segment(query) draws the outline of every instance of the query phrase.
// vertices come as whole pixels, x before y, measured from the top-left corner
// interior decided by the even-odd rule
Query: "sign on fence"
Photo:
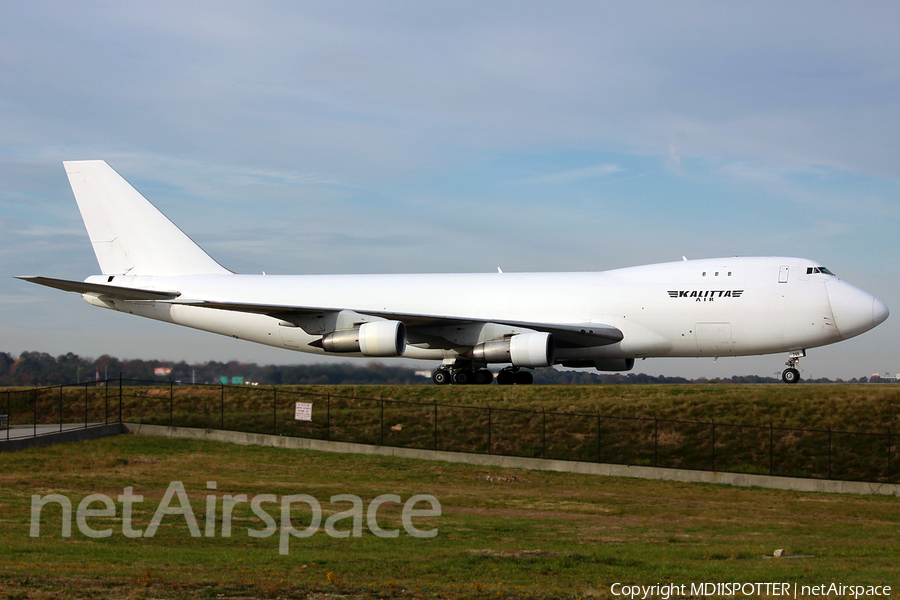
[[[302,421],[312,421],[312,403],[307,403],[297,402],[295,410],[295,420]]]

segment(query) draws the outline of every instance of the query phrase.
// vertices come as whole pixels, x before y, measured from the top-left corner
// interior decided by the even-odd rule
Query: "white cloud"
[[[616,173],[624,171],[623,167],[613,164],[602,164],[595,166],[568,170],[552,173],[526,180],[525,183],[546,183],[550,184],[559,183],[568,183],[581,180],[607,176]]]

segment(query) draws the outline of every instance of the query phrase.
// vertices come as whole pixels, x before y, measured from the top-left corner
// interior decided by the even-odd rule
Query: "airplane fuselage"
[[[556,361],[662,357],[712,357],[768,354],[817,347],[852,337],[873,327],[886,317],[886,307],[871,295],[829,274],[807,272],[818,268],[818,263],[800,258],[756,257],[695,260],[651,265],[600,272],[367,275],[214,275],[137,277],[115,276],[110,284],[143,289],[178,290],[181,299],[292,306],[301,305],[326,309],[441,316],[484,322],[523,321],[569,324],[601,323],[617,327],[625,337],[615,344],[584,348],[556,348]],[[99,299],[94,295],[84,295],[89,302],[130,313],[286,349],[325,354],[325,349],[309,345],[322,337],[271,316],[205,308],[183,304]],[[435,344],[410,338],[404,357],[427,359],[445,359],[463,355],[466,349],[498,333],[457,327],[460,331],[456,344]],[[439,338],[453,341],[453,333],[442,327]],[[107,276],[94,276],[87,282],[108,283]],[[522,329],[511,327],[509,334]]]

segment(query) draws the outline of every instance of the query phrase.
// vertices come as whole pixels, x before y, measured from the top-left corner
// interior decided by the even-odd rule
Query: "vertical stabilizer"
[[[226,274],[231,273],[216,262],[103,160],[87,161],[65,161],[64,166],[102,272],[108,275],[177,275]]]

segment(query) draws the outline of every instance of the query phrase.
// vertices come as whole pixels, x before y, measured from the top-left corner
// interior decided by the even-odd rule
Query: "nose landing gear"
[[[782,372],[782,380],[786,383],[798,383],[800,380],[800,374],[799,370],[795,368],[801,358],[806,356],[805,350],[800,350],[798,351],[793,351],[790,353],[788,361],[785,364],[789,367]]]

